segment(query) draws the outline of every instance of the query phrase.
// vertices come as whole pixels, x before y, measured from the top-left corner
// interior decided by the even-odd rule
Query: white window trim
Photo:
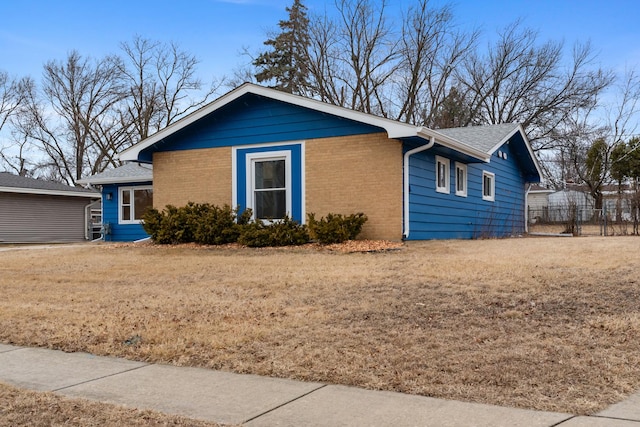
[[[254,175],[254,169],[253,165],[255,160],[265,161],[272,160],[285,160],[285,184],[286,206],[286,214],[291,217],[292,205],[292,172],[291,168],[292,156],[290,150],[283,150],[279,151],[274,151],[247,153],[245,158],[246,164],[246,200],[247,208],[252,209],[252,219],[256,220],[255,213],[255,209],[254,188],[255,184]]]
[[[435,180],[436,192],[448,194],[450,193],[450,160],[436,155],[435,158]],[[445,164],[445,186],[440,188],[439,184],[439,179],[438,173],[439,175],[439,163]]]
[[[456,189],[455,194],[456,196],[467,197],[468,176],[467,171],[467,165],[457,162],[455,164],[456,171],[455,172],[455,177]],[[458,170],[462,170],[464,175],[464,186],[461,191],[458,187]]]
[[[120,187],[118,190],[118,224],[139,224],[143,222],[142,220],[126,220],[122,218],[123,194],[126,190],[133,193],[130,196],[130,200],[132,201],[131,208],[131,216],[135,219],[135,204],[132,204],[135,198],[132,190],[153,190],[153,186],[132,186],[128,187]]]
[[[484,171],[483,170],[482,179],[482,199],[486,201],[495,201],[495,174],[490,172]],[[485,193],[485,177],[490,177],[491,181],[491,195],[486,197]]]

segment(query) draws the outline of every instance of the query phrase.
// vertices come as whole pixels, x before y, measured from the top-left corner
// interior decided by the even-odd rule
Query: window
[[[289,151],[272,151],[274,152],[251,153],[247,155],[247,206],[253,210],[253,218],[265,220],[281,219],[291,212],[291,156]]]
[[[458,196],[467,197],[467,166],[463,164],[456,162],[456,190],[455,194]]]
[[[287,214],[286,202],[285,159],[275,159],[271,160],[253,160],[252,164],[254,180],[253,196],[253,204],[255,212],[255,217],[261,219],[271,219],[282,218]]]
[[[491,201],[495,201],[495,174],[488,172],[484,171],[483,174],[483,197],[482,195],[483,200]]]
[[[130,223],[128,224],[140,223],[145,212],[145,211],[153,206],[153,194],[152,187],[125,187],[120,188],[119,207],[119,223],[124,224]]]
[[[246,209],[251,209],[253,217],[266,220],[283,218],[286,214],[298,223],[304,223],[305,217],[305,182],[304,141],[273,144],[257,144],[232,147],[232,203],[242,212]]]
[[[449,171],[450,163],[449,159],[446,159],[436,155],[436,191],[439,192],[448,194],[450,191],[450,173]]]

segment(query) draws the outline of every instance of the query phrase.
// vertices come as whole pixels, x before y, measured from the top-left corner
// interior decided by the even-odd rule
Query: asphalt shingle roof
[[[86,184],[99,184],[116,183],[133,182],[152,181],[153,177],[153,170],[152,165],[134,162],[130,162],[113,169],[109,169],[97,174],[78,181],[79,183]]]
[[[59,192],[82,193],[95,193],[95,191],[70,186],[60,183],[20,176],[7,172],[0,172],[0,187],[30,190],[29,192],[36,193],[40,190],[44,192]]]
[[[505,138],[515,131],[520,125],[516,123],[505,123],[505,124],[474,126],[444,129],[438,129],[437,132],[457,140],[465,144],[480,150],[489,154],[499,143],[503,142]]]

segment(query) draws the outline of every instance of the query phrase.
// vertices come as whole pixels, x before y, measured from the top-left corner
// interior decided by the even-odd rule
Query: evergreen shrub
[[[284,246],[297,245],[301,245],[309,242],[309,235],[306,226],[298,223],[287,216],[281,220],[266,224],[260,220],[253,221],[243,226],[240,235],[238,239],[238,243],[251,247]]]
[[[154,242],[161,244],[195,243],[209,245],[219,245],[236,242],[251,247],[284,246],[305,244],[313,239],[322,244],[340,243],[357,237],[368,218],[365,214],[359,213],[346,216],[341,214],[328,214],[317,221],[313,213],[308,215],[308,225],[302,225],[287,216],[281,220],[266,223],[260,220],[252,220],[252,210],[248,209],[241,213],[227,205],[220,207],[206,203],[200,204],[190,202],[185,206],[179,208],[168,204],[164,210],[150,209],[143,215],[143,227]]]
[[[355,239],[360,233],[368,218],[364,213],[357,213],[346,216],[341,214],[335,214],[329,213],[326,217],[322,217],[318,220],[315,219],[315,214],[311,213],[307,215],[308,220],[307,223],[311,239],[323,244],[341,243],[342,242]]]
[[[147,211],[143,217],[143,227],[155,242],[160,244],[195,243],[211,245],[218,245],[236,242],[243,226],[247,224],[251,217],[251,210],[246,210],[239,216],[237,210],[227,205],[220,207],[206,203],[200,204],[189,202],[186,206],[178,208],[169,204],[162,212],[154,208]]]

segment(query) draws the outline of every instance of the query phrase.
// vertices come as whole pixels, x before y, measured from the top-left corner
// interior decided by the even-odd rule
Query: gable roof
[[[97,174],[77,181],[79,184],[88,185],[97,185],[121,183],[147,182],[153,180],[153,170],[152,165],[134,162],[130,162],[113,169],[109,169]]]
[[[540,177],[544,176],[537,158],[534,154],[525,132],[521,125],[517,123],[503,123],[503,124],[472,126],[444,129],[437,130],[441,133],[464,143],[475,147],[490,156],[506,143],[512,139],[518,139],[526,150],[526,154],[531,160],[527,167],[530,177],[536,174]],[[519,154],[524,155],[524,153]]]
[[[505,124],[490,125],[472,126],[453,128],[439,129],[438,132],[477,148],[488,154],[492,154],[520,129],[520,125],[516,123],[503,123]]]
[[[172,135],[199,120],[246,95],[251,94],[328,114],[379,128],[385,131],[390,139],[422,140],[426,143],[432,141],[446,148],[451,149],[482,162],[490,162],[492,154],[500,147],[513,138],[521,142],[524,147],[518,155],[531,158],[526,161],[527,176],[536,182],[543,174],[524,131],[520,125],[514,123],[435,130],[422,126],[416,126],[338,106],[312,99],[249,83],[245,83],[214,101],[123,151],[119,155],[120,160],[129,161],[143,161],[141,154],[144,150],[151,149]]]
[[[99,194],[94,191],[70,186],[52,181],[48,181],[15,175],[8,172],[0,172],[0,192],[48,195],[94,198],[98,198]]]
[[[308,98],[249,83],[245,83],[214,101],[125,150],[118,155],[121,161],[139,161],[139,153],[184,128],[247,94],[252,94],[280,101],[362,123],[374,126],[385,130],[390,139],[417,138],[429,141],[433,139],[442,145],[456,150],[473,158],[487,162],[491,157],[484,151],[426,127],[411,125],[315,100]]]

